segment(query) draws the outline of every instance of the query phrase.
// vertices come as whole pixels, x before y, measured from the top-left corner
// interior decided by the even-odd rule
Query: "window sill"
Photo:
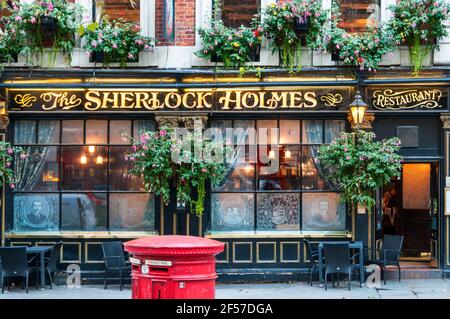
[[[352,234],[346,231],[284,231],[240,231],[220,232],[212,232],[205,234],[205,237],[214,239],[227,238],[351,238]]]
[[[37,232],[9,232],[4,235],[7,239],[30,238],[135,238],[149,236],[154,236],[158,235],[158,232],[119,231],[78,231],[77,231],[41,231]]]

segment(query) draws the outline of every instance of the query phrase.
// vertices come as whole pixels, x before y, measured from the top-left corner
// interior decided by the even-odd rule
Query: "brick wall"
[[[104,0],[103,9],[103,14],[108,16],[109,20],[114,20],[120,18],[124,19],[130,22],[140,23],[140,0],[134,0],[135,4],[135,8],[130,4],[129,0]]]
[[[173,45],[180,46],[191,46],[195,45],[195,0],[175,0],[175,38],[174,42],[169,42],[164,38],[163,29],[163,25],[164,21],[163,17],[164,11],[164,0],[156,0],[155,6],[156,14],[155,20],[156,32],[156,36],[159,46]]]

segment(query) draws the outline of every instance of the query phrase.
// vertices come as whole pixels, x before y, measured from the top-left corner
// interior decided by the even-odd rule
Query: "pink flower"
[[[146,50],[150,49],[150,46],[149,45],[145,45],[144,48]]]
[[[7,150],[7,153],[10,155],[14,153],[14,151],[10,146]]]
[[[21,153],[20,155],[20,159],[22,159],[22,160],[26,158],[27,158],[28,155],[25,153]]]
[[[350,156],[346,156],[346,160],[350,160]]]
[[[34,17],[31,17],[30,21],[33,25],[34,24],[37,22],[36,17],[32,16]]]
[[[206,168],[202,168],[201,172],[202,171],[204,173],[208,172],[207,171],[207,169]]]
[[[137,150],[137,145],[133,145],[132,148],[135,153]]]
[[[10,167],[11,166],[11,162],[8,161],[6,164],[7,167]]]
[[[112,46],[112,48],[117,49],[117,47],[118,47],[116,43],[113,43]]]
[[[10,185],[10,188],[14,189],[15,187],[15,186],[12,182]]]
[[[97,41],[93,40],[91,43],[91,44],[95,49],[98,45]]]
[[[20,16],[16,16],[15,19],[17,21],[21,21],[22,19],[22,17]]]
[[[347,152],[348,150],[349,149],[345,147],[344,150],[344,152]]]
[[[167,133],[166,130],[160,130],[159,134],[162,136],[166,136]]]
[[[146,133],[142,134],[141,134],[140,138],[140,142],[143,144],[146,144],[148,142],[149,138],[148,134],[144,134]]]
[[[128,54],[128,59],[133,59],[134,57],[135,56],[131,53]]]
[[[47,8],[49,12],[52,12],[54,8],[54,5],[50,2],[47,3]]]

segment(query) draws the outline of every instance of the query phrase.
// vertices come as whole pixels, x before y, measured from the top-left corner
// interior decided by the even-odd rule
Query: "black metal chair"
[[[115,272],[119,274],[120,291],[121,289],[122,291],[125,274],[131,272],[131,267],[128,261],[126,261],[122,243],[121,241],[114,241],[110,242],[102,242],[102,248],[104,256],[105,267],[104,284],[104,288],[107,289],[107,275],[113,272]]]
[[[359,255],[359,252],[351,257],[350,254],[350,248],[348,243],[324,243],[323,246],[325,261],[326,262],[325,269],[325,279],[324,286],[327,291],[327,284],[328,274],[332,274],[332,285],[334,288],[334,278],[333,274],[344,274],[348,275],[348,290],[350,290],[351,278],[353,271],[359,269],[359,265],[352,263],[353,259]]]
[[[383,237],[381,249],[373,248],[365,248],[366,251],[373,251],[376,258],[367,258],[365,262],[366,266],[367,265],[375,264],[381,267],[383,281],[386,285],[386,281],[385,274],[386,266],[397,266],[398,270],[399,281],[401,281],[401,270],[399,260],[403,243],[404,236],[396,235],[387,235],[386,233]]]
[[[55,244],[51,252],[50,257],[46,258],[47,263],[46,264],[46,273],[48,274],[50,281],[50,287],[52,290],[53,283],[53,279],[52,272],[55,276],[57,286],[59,286],[59,273],[58,266],[60,262],[60,260],[61,248],[63,243],[62,241]]]
[[[1,271],[1,278],[0,282],[2,290],[3,295],[4,291],[5,278],[18,277],[23,277],[25,282],[22,288],[25,288],[28,294],[28,288],[29,276],[30,272],[37,269],[34,267],[30,267],[29,264],[36,258],[32,257],[29,261],[27,258],[26,247],[0,247]]]
[[[305,244],[307,249],[307,257],[309,261],[308,266],[308,272],[309,282],[308,282],[312,287],[312,277],[314,272],[318,272],[319,270],[319,256],[318,249],[317,245],[313,245],[308,239],[304,239]]]

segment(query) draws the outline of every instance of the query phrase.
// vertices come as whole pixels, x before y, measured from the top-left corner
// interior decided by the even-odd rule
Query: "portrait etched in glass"
[[[345,216],[346,212],[345,208],[345,204],[340,201],[340,195],[337,193],[304,193],[302,200],[302,228],[306,231],[343,231],[346,229],[345,220]]]
[[[212,194],[212,224],[211,229],[216,231],[253,230],[254,226],[254,195],[247,193],[232,193],[230,194],[222,193],[220,194]]]
[[[14,231],[47,231],[58,230],[59,224],[59,195],[55,194],[36,193],[30,194],[14,193]]]

